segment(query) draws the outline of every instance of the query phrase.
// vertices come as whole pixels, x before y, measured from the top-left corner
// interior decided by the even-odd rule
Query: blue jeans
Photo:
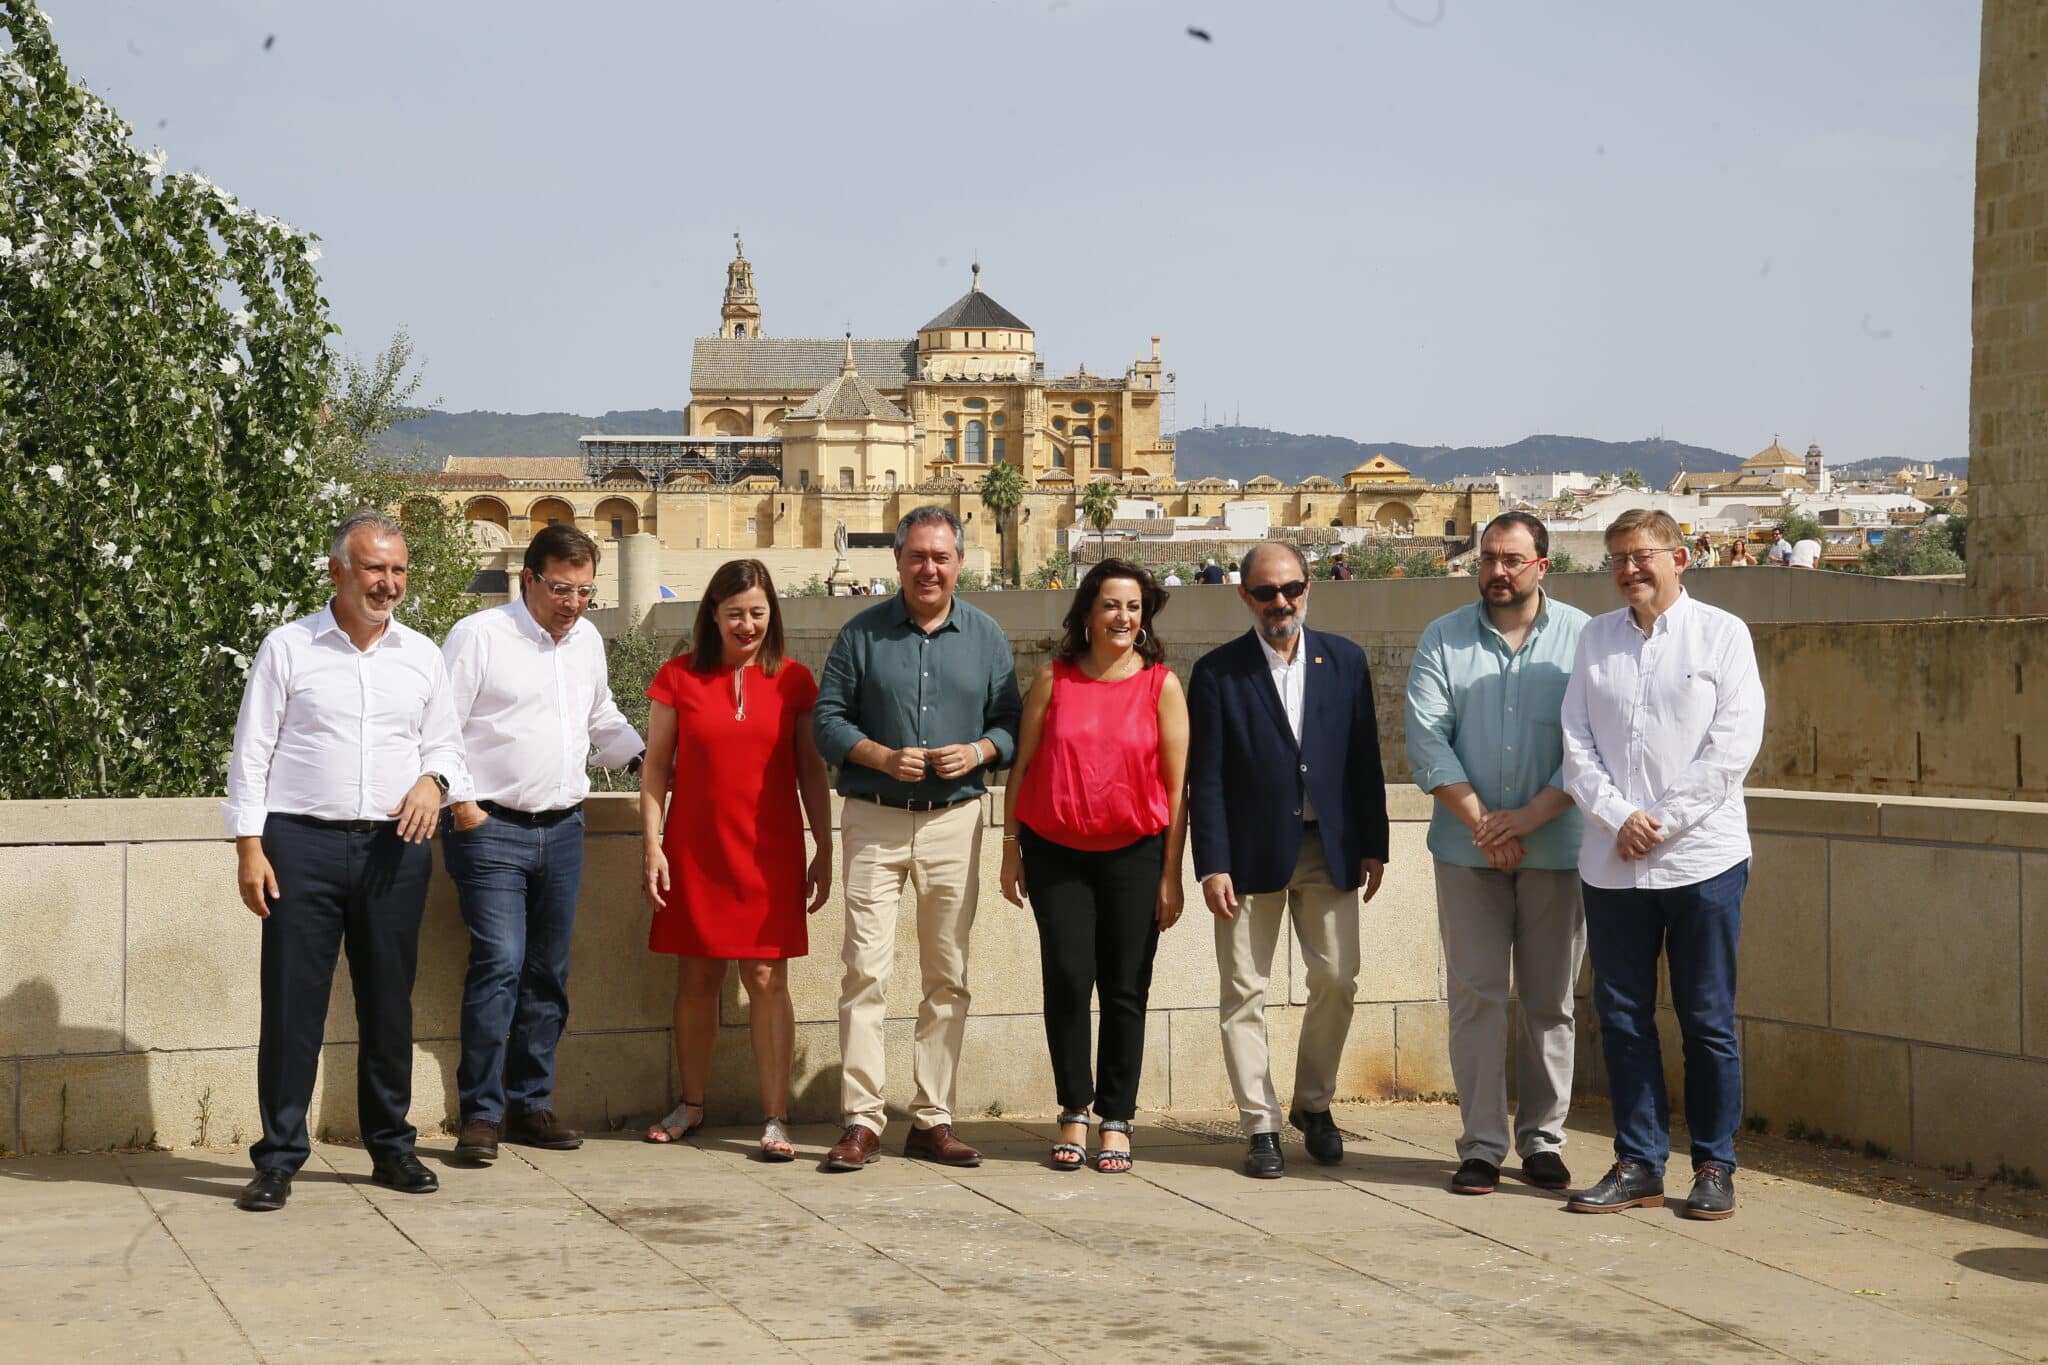
[[[1669,1106],[1656,1021],[1659,953],[1668,956],[1673,1005],[1683,1040],[1685,1104],[1694,1168],[1710,1162],[1735,1168],[1734,1136],[1742,1117],[1742,1071],[1735,1017],[1736,975],[1741,902],[1750,866],[1747,859],[1722,874],[1691,885],[1659,889],[1607,889],[1583,886],[1588,948],[1615,1124],[1616,1156],[1646,1163],[1662,1174],[1669,1151]]]
[[[574,917],[583,864],[585,821],[580,811],[550,826],[533,827],[495,816],[466,833],[444,824],[444,858],[458,889],[461,912],[472,941],[461,1014],[462,1054],[457,1075],[462,1119],[503,1122],[509,1110],[520,1115],[551,1107],[555,1052],[568,1015],[567,981]]]

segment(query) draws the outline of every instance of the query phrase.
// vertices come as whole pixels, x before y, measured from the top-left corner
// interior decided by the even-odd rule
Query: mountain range
[[[1615,442],[1565,435],[1533,435],[1506,446],[1428,446],[1397,442],[1362,442],[1341,436],[1297,434],[1254,427],[1218,426],[1185,429],[1176,434],[1178,477],[1184,480],[1212,476],[1245,480],[1267,473],[1291,485],[1315,473],[1336,478],[1376,454],[1387,455],[1430,483],[1488,474],[1582,471],[1592,475],[1637,470],[1651,488],[1667,485],[1680,470],[1702,471],[1734,468],[1745,456],[1663,439]],[[589,434],[648,435],[682,432],[685,414],[676,409],[612,410],[596,418],[567,413],[433,412],[396,424],[378,440],[378,450],[397,463],[429,470],[443,468],[449,456],[505,458],[576,455],[578,437]],[[1839,473],[1890,473],[1904,462],[1897,460],[1866,460],[1831,466]],[[1943,476],[1966,477],[1966,458],[1932,461]]]

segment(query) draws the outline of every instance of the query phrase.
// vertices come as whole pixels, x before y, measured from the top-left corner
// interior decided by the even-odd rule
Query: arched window
[[[1072,434],[1076,437],[1088,436],[1092,434],[1090,425],[1086,423],[1079,423],[1074,426]]]
[[[734,335],[736,339],[744,339],[747,335],[747,328],[745,323],[735,324]]]
[[[885,488],[894,489],[897,485],[897,478],[896,473],[893,469],[884,471],[884,484]]]
[[[1457,522],[1453,519],[1446,519],[1443,533],[1446,538],[1451,538],[1457,536]]]
[[[851,491],[854,486],[854,477],[855,471],[850,467],[840,467],[838,471],[838,486],[843,491]]]
[[[985,426],[980,420],[971,420],[966,423],[965,434],[966,462],[979,464],[986,462],[985,439]]]

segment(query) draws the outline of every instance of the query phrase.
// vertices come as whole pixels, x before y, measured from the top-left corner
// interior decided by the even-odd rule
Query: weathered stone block
[[[1973,1164],[1979,1173],[1990,1173],[2003,1164],[2016,1169],[2030,1167],[2037,1176],[2048,1175],[2048,1061],[1993,1056],[1932,1046],[1915,1046],[1911,1049],[1913,1160],[1930,1165]]]
[[[236,886],[236,856],[232,843],[218,841],[136,844],[127,849],[126,982],[128,1043],[136,1049],[189,1049],[243,1047],[256,1041],[260,1025],[261,921],[242,904]]]
[[[2018,855],[2012,852],[1967,850],[1934,846],[1866,844],[1837,841],[1830,845],[1830,924],[1831,1022],[1836,1028],[2013,1053],[2020,1046]],[[1942,963],[1942,983],[1928,981],[1929,963]]]
[[[116,1052],[123,1048],[123,936],[125,849],[118,847],[0,847],[0,1056]]]
[[[1825,1026],[1828,1022],[1828,841],[1823,838],[1773,834],[1752,835],[1753,860],[1742,912],[1742,929],[1738,952],[1738,1012],[1744,1015]]]
[[[1399,1092],[1415,1094],[1455,1092],[1456,1082],[1450,1067],[1448,1009],[1444,1003],[1404,1003],[1396,1007],[1394,1014],[1396,1053],[1396,1079]]]
[[[570,1033],[563,1037],[557,1057],[555,1109],[566,1123],[591,1133],[620,1130],[650,1115],[657,1117],[669,1111],[672,1035],[664,1029],[595,1033]]]
[[[2021,857],[2022,879],[2021,971],[2023,988],[2024,1050],[2035,1056],[2048,1056],[2048,855],[2028,854]]]
[[[1764,1116],[1778,1132],[1796,1120],[1857,1141],[1876,1141],[1903,1157],[1911,1144],[1912,1084],[1907,1043],[1751,1019],[1743,1023],[1745,1105],[1748,1113]]]
[[[231,1146],[254,1140],[259,1133],[254,1049],[236,1048],[185,1052],[134,1053],[99,1058],[53,1058],[23,1062],[21,1080],[21,1131],[25,1151],[74,1151],[157,1142],[168,1147]]]

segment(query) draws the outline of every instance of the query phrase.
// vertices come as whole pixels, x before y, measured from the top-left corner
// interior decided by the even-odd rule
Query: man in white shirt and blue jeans
[[[400,526],[381,512],[360,512],[342,524],[328,560],[335,596],[320,612],[277,628],[265,638],[250,667],[234,735],[224,812],[236,845],[240,899],[262,920],[258,1100],[263,1132],[249,1153],[257,1174],[236,1201],[247,1212],[281,1209],[310,1150],[306,1118],[318,1067],[337,954],[346,943],[358,1025],[357,1098],[361,1135],[373,1161],[372,1180],[405,1193],[431,1193],[439,1182],[417,1158],[410,1109],[413,1051],[411,1004],[419,931],[432,864],[429,841],[446,795],[466,793],[467,777],[443,657],[430,639],[406,627],[393,615],[406,590],[408,552]]]
[[[1567,1201],[1573,1211],[1596,1213],[1662,1205],[1669,1111],[1656,1023],[1659,957],[1668,959],[1673,1006],[1683,1037],[1685,1104],[1694,1174],[1685,1216],[1717,1220],[1733,1214],[1734,1136],[1742,1116],[1742,1072],[1735,1016],[1737,942],[1751,852],[1742,784],[1761,747],[1765,703],[1748,628],[1739,618],[1689,597],[1680,584],[1688,558],[1679,526],[1666,512],[1633,509],[1616,519],[1605,534],[1614,580],[1626,607],[1586,623],[1562,708],[1565,788],[1586,817],[1579,864],[1595,998],[1614,1114],[1616,1162],[1603,1180]]]
[[[453,806],[444,836],[444,854],[472,941],[461,1015],[462,1049],[457,1080],[461,1119],[455,1155],[470,1161],[492,1161],[502,1140],[560,1151],[580,1146],[582,1138],[559,1122],[553,1110],[554,1055],[568,1015],[567,975],[581,874],[591,755],[606,767],[635,766],[645,744],[612,700],[603,639],[584,617],[592,599],[600,547],[573,525],[551,524],[536,534],[525,552],[518,597],[504,606],[463,618],[451,629],[443,648],[476,800]]]

